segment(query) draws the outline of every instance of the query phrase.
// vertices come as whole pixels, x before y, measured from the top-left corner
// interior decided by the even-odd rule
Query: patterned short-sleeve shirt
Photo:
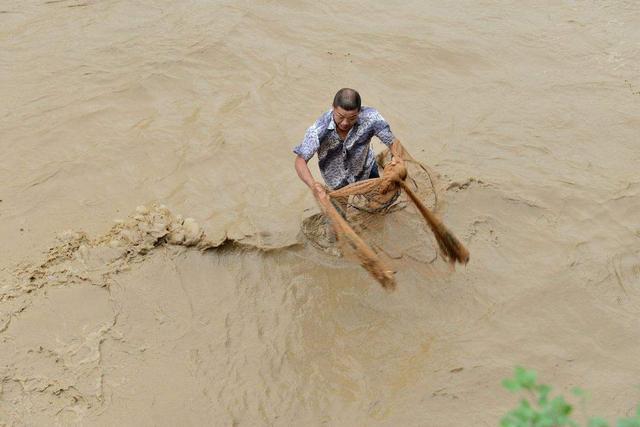
[[[362,107],[357,119],[344,141],[340,140],[333,117],[332,109],[325,113],[311,126],[307,130],[303,141],[294,148],[293,152],[308,161],[314,154],[318,152],[319,166],[324,182],[333,190],[343,187],[354,182],[368,178],[375,161],[375,157],[370,145],[371,139],[375,134],[385,145],[390,146],[395,139],[388,124],[376,109],[369,107]]]

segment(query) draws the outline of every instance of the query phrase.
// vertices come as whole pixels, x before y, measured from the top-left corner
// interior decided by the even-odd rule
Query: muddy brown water
[[[631,1],[575,2],[437,2],[181,1],[1,1],[0,6],[0,397],[0,422],[12,425],[337,425],[433,426],[492,425],[518,400],[499,385],[518,363],[535,369],[562,394],[577,385],[591,392],[589,412],[610,418],[629,414],[640,399],[640,195],[639,155],[640,105],[640,5]],[[300,240],[301,221],[318,210],[294,171],[291,149],[343,85],[358,88],[365,104],[378,108],[413,155],[440,173],[447,190],[440,214],[472,252],[466,268],[434,275],[410,264],[397,273],[398,290],[388,294],[357,265],[320,252]],[[165,204],[173,214],[195,219],[217,250],[156,243],[164,225],[133,218],[139,205]],[[122,224],[143,224],[147,234],[130,231],[114,240],[112,227],[118,218]]]

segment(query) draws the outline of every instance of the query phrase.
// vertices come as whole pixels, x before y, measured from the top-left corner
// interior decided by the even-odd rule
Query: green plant
[[[501,420],[500,427],[560,427],[564,426],[579,427],[578,422],[572,417],[573,406],[568,403],[562,395],[554,397],[550,396],[552,388],[546,384],[537,384],[537,375],[535,371],[516,366],[513,378],[507,378],[501,383],[508,391],[524,393],[526,397],[521,399],[517,407],[506,414]],[[628,418],[621,418],[617,420],[615,427],[640,427],[640,405],[635,416]],[[587,427],[609,427],[609,423],[601,417],[590,417],[587,422]],[[581,399],[583,406],[586,399],[586,392],[575,387],[572,391],[575,396]]]

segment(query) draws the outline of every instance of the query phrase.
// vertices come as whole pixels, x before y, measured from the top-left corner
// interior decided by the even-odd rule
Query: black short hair
[[[356,90],[349,88],[341,88],[336,94],[333,101],[333,107],[340,107],[347,111],[356,110],[360,111],[361,107],[361,98],[359,94]]]

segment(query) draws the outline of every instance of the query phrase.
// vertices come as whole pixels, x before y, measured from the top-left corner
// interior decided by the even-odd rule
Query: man
[[[354,89],[344,88],[338,91],[334,97],[332,110],[325,113],[307,130],[304,139],[293,151],[297,156],[295,160],[295,169],[300,179],[319,197],[326,197],[325,188],[313,178],[307,164],[314,154],[318,153],[320,171],[325,182],[332,191],[361,180],[380,177],[373,151],[370,146],[371,139],[375,134],[386,146],[390,147],[395,160],[401,160],[399,153],[399,143],[392,133],[388,124],[376,109],[368,107],[362,107],[360,95]]]

